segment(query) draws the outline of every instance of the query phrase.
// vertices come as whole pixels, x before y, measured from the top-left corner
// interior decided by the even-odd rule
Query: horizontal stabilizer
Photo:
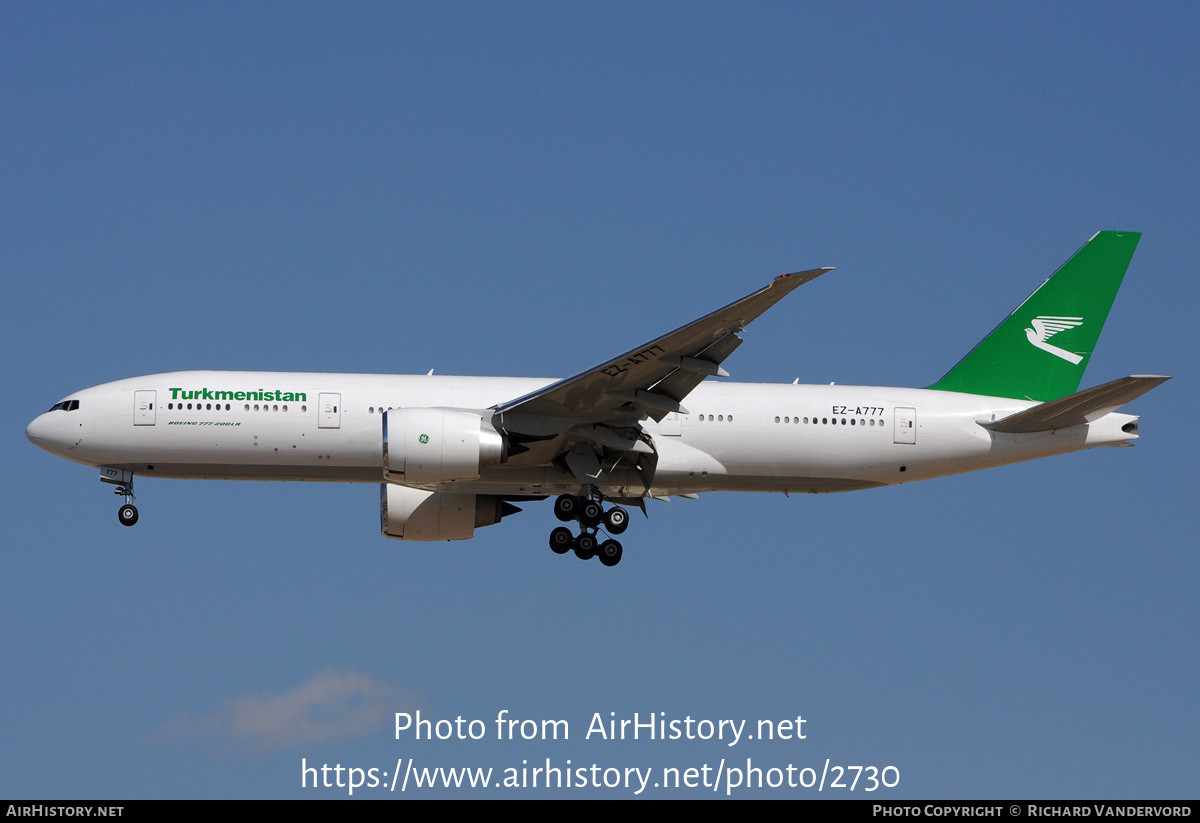
[[[1168,380],[1169,376],[1136,375],[1123,378],[1041,404],[1009,416],[998,421],[980,423],[987,429],[998,432],[1011,433],[1022,433],[1046,431],[1085,424],[1104,416]]]

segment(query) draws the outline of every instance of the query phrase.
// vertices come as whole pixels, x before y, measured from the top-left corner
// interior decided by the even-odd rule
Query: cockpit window
[[[65,411],[73,411],[79,409],[79,401],[77,400],[65,400],[55,404],[48,411],[64,410]]]

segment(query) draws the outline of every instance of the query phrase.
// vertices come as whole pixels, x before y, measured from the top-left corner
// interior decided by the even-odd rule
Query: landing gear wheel
[[[599,524],[604,515],[603,508],[600,502],[593,500],[586,500],[579,509],[579,518],[585,525],[594,527]]]
[[[622,556],[622,546],[618,541],[612,540],[606,540],[599,548],[598,555],[602,564],[609,567],[617,565],[620,561]]]
[[[549,542],[550,548],[557,554],[564,554],[572,548],[575,541],[573,536],[571,530],[564,527],[557,527],[550,533]]]
[[[577,557],[582,560],[588,560],[595,556],[597,544],[595,536],[587,533],[583,533],[575,541],[574,552]]]
[[[138,511],[134,505],[130,504],[126,504],[120,507],[118,514],[119,520],[121,524],[128,527],[134,525],[138,520]]]
[[[554,514],[561,522],[568,522],[578,518],[579,502],[577,498],[571,495],[563,494],[558,497],[554,504]]]
[[[606,530],[612,534],[617,535],[621,534],[627,529],[629,521],[628,511],[621,507],[617,506],[611,509],[604,515],[604,519]]]

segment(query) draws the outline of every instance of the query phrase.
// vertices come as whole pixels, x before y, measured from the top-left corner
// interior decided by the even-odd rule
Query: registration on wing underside
[[[655,344],[635,353],[629,355],[620,360],[600,369],[601,374],[611,377],[616,377],[622,373],[629,371],[633,367],[665,355],[667,351],[659,345]]]

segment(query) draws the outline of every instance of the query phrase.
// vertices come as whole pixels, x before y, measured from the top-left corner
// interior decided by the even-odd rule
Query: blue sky
[[[300,789],[300,761],[392,770],[398,757],[422,766],[586,765],[689,768],[707,764],[895,766],[902,780],[879,797],[1195,797],[1198,711],[1194,448],[1197,194],[1196,9],[1188,4],[170,4],[20,4],[0,9],[2,327],[10,401],[3,406],[5,572],[0,577],[0,797],[337,797],[347,792]],[[117,501],[92,470],[51,457],[24,440],[24,424],[71,391],[122,377],[188,368],[551,376],[570,374],[740,297],[783,271],[837,265],[756,322],[727,366],[735,380],[921,386],[934,382],[1097,229],[1145,232],[1083,384],[1144,372],[1176,377],[1127,409],[1143,415],[1140,443],[909,486],[833,496],[716,495],[654,504],[629,527],[622,565],[611,570],[549,552],[550,503],[536,504],[465,543],[410,545],[380,538],[375,486],[143,481],[136,529],[117,524]],[[593,713],[711,719],[806,719],[804,741],[585,741]],[[427,717],[567,719],[570,741],[396,741],[391,715],[419,710]],[[497,792],[500,796],[625,797],[625,789]],[[811,789],[734,792],[734,796],[819,796]]]

